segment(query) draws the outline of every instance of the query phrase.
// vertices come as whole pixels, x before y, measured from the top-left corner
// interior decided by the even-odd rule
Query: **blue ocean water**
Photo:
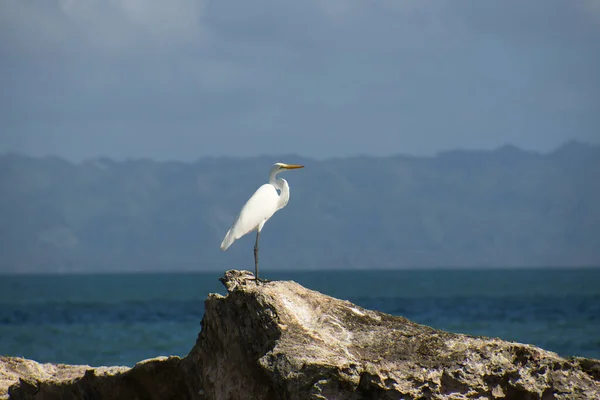
[[[0,354],[25,357],[44,362],[97,365],[131,365],[140,360],[161,355],[186,355],[194,344],[200,328],[204,300],[209,292],[225,293],[218,280],[221,272],[190,274],[141,274],[0,276]],[[449,331],[496,337],[537,345],[565,356],[573,355],[600,358],[600,269],[523,269],[506,270],[447,270],[264,272],[267,279],[292,279],[309,288],[343,299],[349,300],[363,307],[406,317],[417,322]]]

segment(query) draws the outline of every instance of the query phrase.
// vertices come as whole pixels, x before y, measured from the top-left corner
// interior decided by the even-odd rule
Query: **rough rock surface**
[[[7,383],[15,383],[8,390],[11,399],[153,399],[192,398],[180,372],[180,365],[182,360],[178,357],[160,357],[143,361],[136,364],[133,368],[123,367],[100,367],[94,368],[89,366],[54,364],[41,364],[34,361],[21,358],[9,357],[0,357],[0,396],[6,392]]]
[[[16,357],[8,357],[0,356],[0,398],[7,396],[9,386],[22,379],[24,386],[35,381],[46,381],[57,382],[68,381],[79,376],[83,376],[87,369],[92,369],[88,366],[76,366],[60,364],[41,364],[35,361]],[[129,369],[125,367],[102,367],[96,369],[96,375],[111,375]]]
[[[448,333],[417,324],[406,319],[364,309],[349,302],[336,299],[305,288],[292,281],[278,281],[256,286],[251,272],[231,270],[221,279],[229,292],[227,296],[211,294],[206,301],[202,329],[195,346],[184,360],[174,357],[140,363],[130,370],[97,370],[85,373],[86,367],[53,366],[43,374],[27,374],[9,390],[14,399],[96,398],[167,399],[412,399],[515,399],[532,400],[569,399],[600,399],[600,361],[580,358],[566,359],[537,347],[495,339]]]

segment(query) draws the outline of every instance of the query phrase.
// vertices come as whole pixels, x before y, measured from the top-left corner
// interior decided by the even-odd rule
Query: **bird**
[[[279,210],[286,206],[290,197],[290,190],[288,182],[282,178],[277,178],[277,175],[285,171],[295,169],[304,168],[303,165],[288,164],[277,162],[271,168],[269,174],[269,181],[258,188],[245,204],[235,219],[231,227],[225,236],[220,246],[221,250],[225,251],[238,239],[250,232],[256,230],[256,239],[254,249],[255,273],[255,279],[257,286],[260,281],[259,277],[258,256],[260,234],[266,222]]]

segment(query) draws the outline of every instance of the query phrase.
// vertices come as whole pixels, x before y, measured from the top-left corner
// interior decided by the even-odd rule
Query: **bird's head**
[[[270,179],[274,179],[276,175],[277,175],[282,172],[289,170],[302,168],[305,166],[292,164],[287,164],[278,162],[271,167],[270,174],[269,173]]]

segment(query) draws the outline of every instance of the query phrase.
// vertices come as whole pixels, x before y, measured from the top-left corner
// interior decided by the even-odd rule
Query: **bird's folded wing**
[[[225,250],[235,241],[249,232],[255,230],[260,223],[270,218],[277,210],[279,195],[273,185],[269,184],[264,184],[253,194],[243,207],[222,243],[221,248]]]

